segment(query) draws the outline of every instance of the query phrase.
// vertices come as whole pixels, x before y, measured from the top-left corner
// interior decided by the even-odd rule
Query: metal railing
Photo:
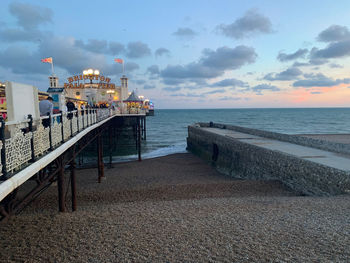
[[[117,111],[110,109],[88,109],[84,110],[78,110],[45,116],[43,116],[38,119],[34,120],[30,114],[26,119],[20,122],[6,122],[0,115],[0,147],[1,151],[0,162],[0,172],[1,180],[5,180],[18,171],[25,167],[28,163],[32,163],[42,156],[56,148],[86,128],[107,118],[118,113]]]

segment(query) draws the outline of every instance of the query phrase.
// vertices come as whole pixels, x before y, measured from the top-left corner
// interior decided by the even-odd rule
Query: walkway
[[[271,139],[253,135],[239,132],[233,130],[214,128],[203,128],[204,130],[231,138],[249,144],[258,146],[262,148],[280,152],[291,155],[295,157],[303,159],[323,165],[341,170],[346,172],[350,172],[350,156],[322,150],[281,141]]]

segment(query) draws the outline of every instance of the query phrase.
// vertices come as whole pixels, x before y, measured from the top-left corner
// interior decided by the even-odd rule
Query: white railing
[[[113,115],[122,113],[118,110],[103,108],[101,109],[95,109],[77,110],[69,112],[39,117],[41,118],[34,121],[30,114],[28,118],[20,122],[5,122],[0,116],[0,148],[1,152],[0,159],[0,176],[2,175],[4,179],[21,169],[30,162],[32,162],[54,149],[84,129]],[[137,113],[131,113],[125,114],[144,114],[141,111]]]

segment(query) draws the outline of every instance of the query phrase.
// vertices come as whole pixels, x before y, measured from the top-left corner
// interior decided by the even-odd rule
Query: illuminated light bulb
[[[90,76],[91,75],[93,74],[93,69],[88,69],[87,72]]]
[[[94,75],[99,75],[100,74],[99,70],[95,70],[94,73]]]
[[[83,72],[83,75],[87,75],[88,73],[87,69],[86,71],[85,69]]]

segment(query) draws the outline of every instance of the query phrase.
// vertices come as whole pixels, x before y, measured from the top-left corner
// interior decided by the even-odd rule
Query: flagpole
[[[52,71],[52,75],[54,75],[54,66],[52,61],[51,65]]]
[[[124,59],[122,64],[123,72],[123,76],[124,74]]]

